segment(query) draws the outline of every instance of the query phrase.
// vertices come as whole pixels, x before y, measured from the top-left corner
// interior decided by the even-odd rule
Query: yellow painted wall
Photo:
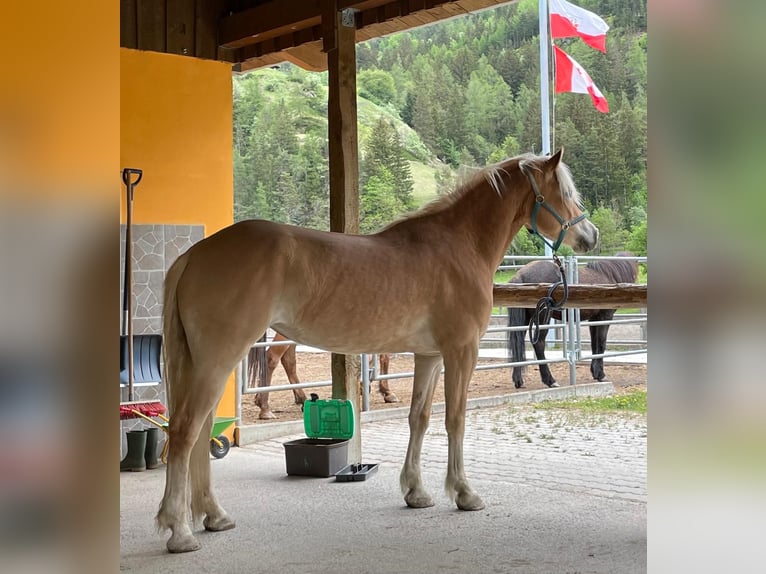
[[[120,53],[121,167],[135,167],[143,170],[143,178],[135,193],[141,200],[134,203],[133,220],[134,224],[203,224],[206,237],[233,222],[232,115],[232,79],[230,65],[212,61],[122,48]],[[235,416],[235,389],[232,375],[218,409],[218,416]],[[124,201],[121,201],[121,221],[125,222]],[[124,186],[118,191],[124,196]],[[227,435],[232,438],[232,428]]]
[[[143,168],[144,178],[140,185],[141,201],[134,204],[134,223],[204,224],[208,235],[233,223],[232,117],[232,85],[230,64],[159,53],[121,49],[121,166]]]

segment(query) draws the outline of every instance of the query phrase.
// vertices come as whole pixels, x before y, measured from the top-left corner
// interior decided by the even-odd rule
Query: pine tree
[[[362,209],[361,226],[363,232],[378,228],[383,221],[389,222],[395,216],[412,209],[414,204],[412,199],[413,181],[409,165],[404,155],[404,150],[399,135],[394,126],[381,116],[377,121],[365,146],[360,167],[360,185]]]

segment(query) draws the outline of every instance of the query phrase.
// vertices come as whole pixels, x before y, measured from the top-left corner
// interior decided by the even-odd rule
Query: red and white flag
[[[596,14],[572,4],[564,0],[549,0],[549,4],[552,38],[563,38],[577,36],[583,39],[589,46],[606,53],[605,41],[607,32],[609,28],[605,21]]]
[[[588,94],[590,95],[596,108],[606,114],[609,110],[608,103],[606,99],[598,88],[593,82],[588,73],[570,56],[554,44],[555,62],[555,93],[570,92]]]

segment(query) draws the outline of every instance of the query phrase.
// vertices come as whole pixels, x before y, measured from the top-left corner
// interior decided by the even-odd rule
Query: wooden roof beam
[[[221,19],[219,26],[219,42],[221,46],[228,48],[240,48],[278,36],[289,34],[298,30],[320,24],[321,20],[321,0],[304,0],[292,3],[289,12],[276,3],[266,3]]]
[[[320,24],[323,4],[322,0],[302,0],[290,4],[290,10],[286,10],[279,2],[269,2],[222,18],[219,25],[219,38],[220,46],[226,48],[240,48],[266,40],[277,36],[281,36]],[[377,22],[406,15],[416,11],[428,9],[455,2],[455,0],[336,0],[337,12],[351,7],[361,12],[374,12],[375,16],[367,18]]]
[[[296,10],[288,14],[275,10],[272,3],[264,4],[223,19],[220,31],[219,59],[235,63],[235,70],[241,72],[287,60],[311,71],[324,71],[327,67],[324,42],[321,21],[322,0],[303,0],[295,4]],[[356,43],[396,31],[432,23],[445,17],[452,17],[467,14],[469,9],[481,9],[510,2],[516,0],[469,0],[441,0],[333,0],[332,7],[341,10],[351,6],[355,11]],[[272,30],[268,28],[278,23],[282,25]],[[246,33],[250,33],[249,37],[239,37]],[[328,45],[332,45],[332,39],[328,38]],[[223,31],[226,25],[229,32]]]
[[[322,0],[302,0],[298,2],[292,2],[288,11],[284,9],[283,3],[269,2],[231,15],[220,20],[219,31],[220,45],[227,48],[240,48],[276,36],[280,36],[320,24],[323,4]],[[338,11],[351,7],[363,7],[370,4],[379,4],[386,0],[371,1],[349,0],[337,0],[337,7]]]

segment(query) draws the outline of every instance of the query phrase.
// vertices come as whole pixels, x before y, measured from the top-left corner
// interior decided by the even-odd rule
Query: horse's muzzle
[[[573,247],[574,250],[579,253],[584,253],[593,250],[598,246],[600,236],[598,228],[588,220],[584,220],[569,230],[577,232],[577,238]]]

